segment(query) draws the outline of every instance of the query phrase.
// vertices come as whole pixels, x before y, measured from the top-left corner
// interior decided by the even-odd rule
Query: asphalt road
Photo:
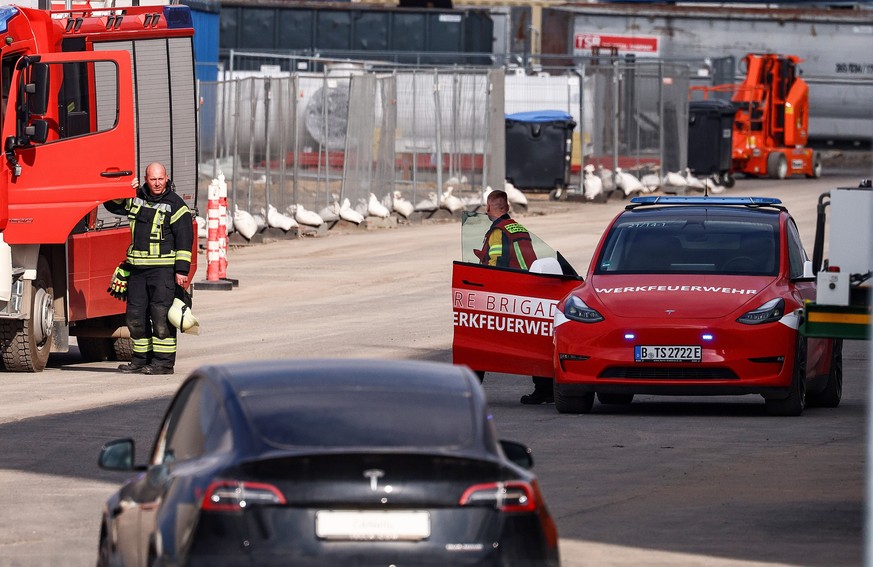
[[[450,361],[452,335],[450,297],[451,262],[461,256],[458,222],[423,222],[389,229],[332,230],[327,236],[233,248],[229,255],[229,276],[240,280],[233,291],[195,291],[195,310],[204,327],[200,336],[181,336],[177,375],[151,377],[118,375],[114,363],[79,363],[76,350],[53,357],[47,370],[37,375],[0,374],[0,566],[93,565],[96,558],[100,506],[125,476],[98,470],[95,459],[102,441],[125,436],[136,438],[143,461],[170,396],[187,373],[199,365],[249,359],[330,357],[407,358]],[[809,409],[799,418],[769,418],[760,397],[694,398],[638,397],[629,408],[605,409],[602,405],[586,416],[558,415],[553,406],[521,406],[517,399],[531,387],[529,377],[488,374],[484,384],[501,436],[531,445],[544,494],[558,523],[565,566],[612,565],[762,565],[845,566],[861,564],[865,465],[865,412],[869,374],[868,343],[848,342],[845,348],[844,402],[836,409]],[[552,203],[532,195],[530,208],[516,217],[566,256],[583,273],[601,231],[624,203]],[[853,186],[870,172],[862,169],[844,175],[826,174],[821,180],[741,180],[726,195],[780,196],[797,219],[808,251],[812,248],[816,201],[820,193],[841,186]],[[204,263],[195,281],[205,277]]]

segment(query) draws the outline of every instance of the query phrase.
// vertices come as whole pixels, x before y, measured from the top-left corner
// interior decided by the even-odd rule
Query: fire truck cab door
[[[75,225],[95,207],[108,200],[130,197],[134,194],[131,184],[134,175],[135,153],[134,105],[130,55],[124,51],[90,52],[86,51],[22,57],[15,66],[2,131],[5,155],[0,161],[5,179],[0,188],[8,193],[0,196],[0,227],[8,244],[64,243]]]
[[[463,261],[454,261],[452,279],[453,345],[453,363],[468,365],[472,370],[547,377],[553,377],[553,320],[558,302],[581,283],[581,279],[561,256],[535,235],[531,235],[538,258],[529,271],[481,265],[472,250],[481,248],[484,236],[491,224],[486,215],[466,213],[462,225]]]

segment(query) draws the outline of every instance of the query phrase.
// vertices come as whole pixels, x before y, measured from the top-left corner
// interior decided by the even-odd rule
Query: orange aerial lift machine
[[[742,83],[704,87],[692,87],[692,98],[695,92],[703,92],[703,98],[730,98],[736,113],[734,119],[732,149],[732,172],[754,176],[765,176],[781,179],[791,175],[802,174],[810,178],[820,178],[822,168],[820,154],[808,147],[809,93],[808,85],[800,76],[798,65],[802,60],[794,55],[764,54],[748,54],[742,59],[741,68],[745,67],[746,77]]]

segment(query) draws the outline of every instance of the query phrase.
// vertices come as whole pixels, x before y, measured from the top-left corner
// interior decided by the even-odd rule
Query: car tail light
[[[557,528],[545,505],[539,507],[539,513],[548,547],[557,549],[559,545],[559,538]],[[534,497],[540,502],[544,502],[544,498],[543,498],[539,488],[538,484],[535,480],[532,484]]]
[[[480,484],[469,487],[462,495],[459,503],[463,506],[493,506],[505,512],[526,512],[535,511],[537,504],[532,486],[525,482],[514,481],[510,482],[503,482]]]
[[[275,487],[269,484],[235,481],[214,481],[208,487],[202,501],[202,507],[203,511],[239,512],[251,506],[276,505],[283,505],[287,503],[281,492]]]
[[[785,313],[785,301],[781,298],[777,298],[767,302],[756,309],[747,312],[738,318],[737,322],[744,324],[755,325],[765,323],[779,321]]]

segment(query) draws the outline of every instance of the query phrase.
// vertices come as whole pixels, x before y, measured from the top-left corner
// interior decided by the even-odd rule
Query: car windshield
[[[602,248],[595,269],[595,274],[692,274],[703,273],[769,276],[777,275],[779,267],[779,217],[777,212],[761,210],[724,210],[681,207],[628,211],[620,217],[610,231]]]
[[[246,392],[241,398],[246,412],[260,436],[273,445],[288,446],[362,448],[394,448],[407,447],[430,448],[456,447],[469,445],[475,438],[474,412],[468,396],[435,395],[431,392],[399,392],[361,387],[352,389],[335,389],[320,391],[305,391],[297,389]]]

